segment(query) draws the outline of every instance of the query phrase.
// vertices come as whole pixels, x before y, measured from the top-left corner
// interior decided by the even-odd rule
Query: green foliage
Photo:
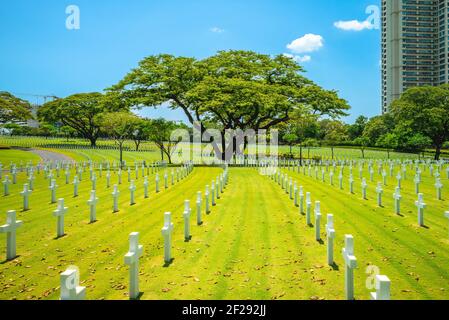
[[[0,123],[3,123],[11,121],[22,121],[27,120],[32,118],[31,111],[31,106],[29,102],[16,97],[8,92],[0,92]]]
[[[392,103],[391,112],[394,117],[397,124],[400,128],[399,132],[406,133],[411,145],[421,146],[426,142],[424,137],[429,138],[436,150],[435,155],[435,159],[439,159],[441,153],[441,149],[445,141],[449,140],[449,85],[443,85],[438,87],[419,87],[411,88],[404,92],[400,99]],[[408,129],[414,133],[420,135],[410,138],[409,134]]]
[[[38,116],[40,120],[50,123],[60,123],[73,129],[81,136],[89,140],[94,147],[100,134],[100,125],[97,117],[102,113],[116,109],[106,106],[104,96],[100,93],[83,93],[70,96],[66,98],[60,99],[45,103],[38,111]]]

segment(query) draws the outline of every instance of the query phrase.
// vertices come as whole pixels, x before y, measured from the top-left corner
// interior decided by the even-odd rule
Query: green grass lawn
[[[0,149],[0,163],[2,163],[4,167],[9,167],[10,163],[12,162],[18,164],[23,163],[25,164],[30,161],[34,163],[35,164],[40,161],[40,157],[30,152],[20,150],[8,149]]]
[[[448,222],[443,216],[449,197],[447,189],[444,202],[435,200],[433,179],[423,172],[423,190],[428,207],[425,216],[427,228],[418,228],[411,175],[404,183],[403,216],[393,214],[392,200],[393,180],[389,178],[389,186],[385,187],[384,208],[376,208],[374,184],[369,187],[369,201],[361,200],[358,177],[355,184],[355,196],[339,190],[337,174],[334,179],[335,187],[298,173],[288,172],[312,194],[313,200],[321,200],[323,219],[321,226],[323,240],[327,213],[334,213],[337,236],[335,244],[335,258],[337,266],[333,268],[326,265],[326,245],[315,241],[314,229],[306,225],[304,217],[282,189],[268,177],[261,175],[254,169],[230,169],[230,183],[210,215],[203,214],[204,225],[196,226],[194,205],[197,191],[202,191],[223,170],[216,168],[195,168],[190,176],[158,194],[154,194],[154,173],[150,177],[150,199],[143,199],[143,178],[137,180],[136,205],[130,207],[128,185],[124,176],[120,199],[120,213],[112,214],[112,190],[106,188],[104,175],[98,183],[97,194],[100,199],[96,223],[88,224],[89,210],[87,204],[90,186],[85,172],[78,199],[72,197],[73,185],[64,185],[64,177],[59,178],[57,196],[65,198],[69,211],[66,217],[66,236],[56,240],[56,219],[51,215],[57,204],[49,204],[48,180],[38,175],[30,211],[20,212],[22,201],[20,195],[24,178],[22,173],[17,185],[11,187],[11,196],[3,197],[0,206],[3,222],[7,210],[18,209],[18,218],[25,221],[17,236],[17,251],[20,256],[14,261],[0,264],[0,299],[57,299],[59,295],[59,274],[72,264],[80,268],[82,285],[87,286],[87,299],[127,299],[128,269],[122,261],[128,249],[128,234],[135,231],[140,232],[140,243],[144,245],[144,254],[140,262],[140,288],[144,299],[344,299],[344,271],[341,253],[345,234],[352,234],[355,239],[355,252],[359,267],[355,273],[356,299],[369,299],[369,291],[365,285],[368,275],[364,272],[368,265],[378,266],[381,272],[392,279],[392,299],[447,299],[449,290],[449,250]],[[173,246],[174,263],[164,268],[162,238],[163,214],[167,211],[172,212],[174,225]],[[182,213],[185,199],[191,200],[192,214],[192,241],[184,242]],[[5,236],[0,237],[1,260],[5,257]],[[116,181],[115,173],[111,181]]]

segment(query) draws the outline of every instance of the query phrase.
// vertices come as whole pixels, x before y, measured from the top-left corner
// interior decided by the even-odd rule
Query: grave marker
[[[354,240],[352,235],[345,235],[345,247],[342,251],[345,264],[345,296],[346,300],[354,300],[354,270],[357,266],[357,260],[354,254]]]
[[[327,255],[328,265],[332,266],[334,263],[334,241],[336,233],[335,232],[334,226],[333,215],[328,213],[327,218],[326,230],[327,240]]]
[[[96,207],[99,199],[96,196],[96,192],[97,191],[93,190],[91,192],[90,198],[87,202],[88,205],[90,209],[90,223],[93,223],[97,221],[96,218]]]
[[[68,208],[64,206],[64,199],[62,198],[58,200],[58,205],[57,209],[53,212],[53,216],[57,217],[57,238],[59,238],[65,235],[64,230],[64,217],[68,210]]]
[[[16,237],[17,229],[22,226],[23,222],[24,221],[16,220],[16,211],[12,210],[7,212],[7,220],[5,225],[0,226],[0,233],[6,233],[7,242],[6,240],[7,247],[6,250],[7,261],[10,261],[16,258],[17,254],[16,253]]]
[[[168,212],[164,214],[164,226],[162,229],[162,234],[164,238],[164,259],[165,263],[171,263],[172,259],[171,252],[171,242],[173,229],[174,227],[172,222],[171,224],[171,214],[172,213]]]
[[[418,222],[419,226],[423,227],[424,225],[424,209],[426,208],[426,204],[424,202],[424,196],[421,192],[418,196],[418,201],[415,202],[418,212]]]
[[[139,285],[139,259],[143,254],[143,246],[139,244],[139,232],[134,232],[129,235],[129,250],[126,254],[124,258],[125,264],[129,266],[129,295],[130,299],[136,299],[140,296]]]
[[[71,301],[80,300],[84,300],[86,295],[86,288],[78,285],[80,284],[79,279],[79,273],[78,269],[70,268],[60,274],[60,300],[73,300]]]
[[[23,211],[25,211],[29,210],[29,198],[32,192],[29,188],[28,184],[24,184],[23,189],[23,191],[19,193],[23,198]]]
[[[375,300],[384,301],[390,300],[390,284],[391,284],[390,280],[387,276],[381,275],[376,275],[376,292],[371,293],[371,300]]]

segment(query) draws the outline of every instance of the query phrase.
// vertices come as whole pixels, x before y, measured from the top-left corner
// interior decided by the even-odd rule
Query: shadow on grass
[[[331,266],[334,271],[339,271],[340,269],[338,265],[334,262]]]
[[[6,259],[1,262],[0,261],[0,265],[4,265],[8,263],[10,263],[15,260],[20,258],[22,256],[18,255],[12,259]]]
[[[169,262],[165,262],[163,266],[163,268],[167,268],[171,265],[172,265],[175,259],[173,257]]]
[[[132,299],[129,300],[133,301],[136,301],[141,300],[141,299],[144,294],[144,292],[139,292],[139,294],[136,298]]]
[[[187,243],[190,242],[192,240],[192,236],[190,236],[183,241]]]

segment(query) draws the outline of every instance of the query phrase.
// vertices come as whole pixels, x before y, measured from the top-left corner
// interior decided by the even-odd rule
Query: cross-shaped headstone
[[[316,201],[315,204],[315,231],[316,241],[320,241],[321,239],[320,230],[321,214],[320,201]]]
[[[139,244],[139,232],[134,232],[129,235],[129,250],[126,254],[124,260],[125,264],[129,266],[129,295],[130,299],[136,299],[140,296],[139,285],[139,278],[138,280],[139,272],[139,259],[143,254],[143,246]]]
[[[8,175],[6,175],[4,180],[3,182],[4,196],[8,196],[10,194],[9,189],[9,185],[10,187],[11,182]]]
[[[440,179],[438,178],[437,177],[435,185],[437,197],[437,200],[442,200],[442,191],[443,185]]]
[[[65,235],[64,230],[64,217],[68,210],[68,208],[64,206],[64,199],[62,198],[58,200],[58,206],[57,208],[53,213],[54,216],[57,217],[57,236],[58,238],[63,236]]]
[[[118,189],[118,185],[114,185],[113,188],[112,196],[113,198],[113,213],[115,213],[119,211],[118,206],[118,200],[120,193]]]
[[[130,189],[130,204],[132,207],[135,203],[135,199],[134,194],[135,196],[136,187],[134,183],[134,180],[132,180],[130,184],[129,191]]]
[[[185,241],[189,241],[191,237],[190,232],[190,217],[191,215],[190,202],[189,200],[185,200],[185,208],[183,213],[184,223],[184,233]]]
[[[56,180],[52,179],[51,182],[51,184],[49,188],[51,191],[51,203],[56,203],[56,191],[58,187],[56,184]]]
[[[172,260],[171,249],[172,244],[171,243],[173,229],[174,227],[172,222],[171,221],[171,213],[167,211],[164,215],[164,225],[162,229],[162,234],[164,238],[164,259],[165,263],[171,263]]]
[[[304,213],[304,190],[303,186],[300,186],[299,191],[299,212],[300,214]]]
[[[343,258],[345,263],[345,294],[346,300],[354,300],[354,270],[357,266],[357,260],[354,254],[354,240],[352,235],[345,235],[345,248],[342,249]]]
[[[65,183],[66,185],[70,183],[70,174],[69,170],[66,170],[65,173]]]
[[[156,193],[159,193],[160,192],[159,187],[159,174],[156,174],[155,181],[155,189]]]
[[[0,226],[0,233],[6,233],[7,241],[6,240],[7,246],[6,252],[8,261],[12,260],[16,258],[16,233],[18,228],[22,226],[23,222],[19,220],[16,220],[16,211],[12,210],[7,212],[7,220],[5,225]]]
[[[110,171],[107,171],[106,176],[106,187],[109,188],[110,188],[110,180],[111,176]]]
[[[349,178],[349,184],[350,188],[349,189],[351,190],[349,190],[352,195],[354,192],[354,179],[352,175],[352,173]]]
[[[211,186],[211,196],[212,206],[216,206],[215,197],[215,183],[216,182],[212,181]]]
[[[336,233],[335,232],[334,226],[333,215],[328,213],[327,218],[326,230],[327,240],[327,255],[328,265],[332,266],[334,263],[334,241]]]
[[[118,183],[120,186],[122,183],[122,172],[120,168],[117,173]]]
[[[419,176],[417,175],[416,174],[414,179],[415,189],[415,193],[418,194],[420,193],[420,186],[421,180]]]
[[[298,189],[296,181],[294,184],[294,203],[295,207],[298,207]]]
[[[74,268],[70,268],[60,274],[60,300],[73,300],[71,301],[79,300],[84,300],[86,295],[86,287],[80,286],[79,275],[79,270]]]
[[[339,187],[341,191],[343,188],[343,175],[341,171],[340,170],[339,177]]]
[[[367,186],[368,186],[365,178],[364,177],[361,184],[362,190],[362,198],[365,200],[367,200]]]
[[[393,198],[395,202],[395,212],[398,216],[400,214],[401,208],[400,203],[402,198],[401,193],[401,189],[397,187],[396,186],[395,193],[393,194]]]
[[[97,221],[96,218],[96,207],[99,199],[96,196],[96,191],[94,190],[92,190],[90,195],[90,199],[87,202],[88,206],[89,204],[90,212],[90,223],[93,223]]]
[[[376,284],[376,292],[372,292],[371,295],[371,300],[375,300],[384,301],[390,300],[390,284],[391,284],[390,280],[387,276],[381,275],[376,275],[376,280],[375,278]]]
[[[311,194],[312,193],[308,192],[306,194],[306,223],[309,227],[311,224],[311,209],[312,203],[311,198]]]
[[[402,182],[402,177],[400,173],[400,171],[396,177],[397,181],[397,187],[402,188],[402,187],[401,180]]]
[[[383,182],[384,186],[387,186],[387,174],[385,170],[383,170],[382,173]]]
[[[91,182],[92,186],[92,190],[96,190],[96,185],[97,179],[95,173],[92,175]]]
[[[421,192],[418,196],[418,200],[415,203],[416,206],[418,211],[418,225],[422,227],[424,226],[424,209],[426,208],[426,204],[424,202],[424,196]]]
[[[382,197],[383,193],[382,184],[379,182],[376,188],[377,199],[377,203],[379,207],[382,207]]]
[[[164,188],[167,189],[168,189],[168,176],[166,171],[164,174]]]
[[[197,211],[197,225],[201,225],[202,223],[202,211],[201,213],[202,207],[202,195],[200,191],[198,191],[197,194],[197,199],[196,203]]]
[[[23,189],[23,190],[20,194],[23,198],[23,211],[25,211],[29,210],[29,198],[32,192],[29,188],[28,184],[24,184]]]
[[[205,202],[206,214],[209,214],[210,213],[209,198],[209,187],[207,184],[205,191]]]

